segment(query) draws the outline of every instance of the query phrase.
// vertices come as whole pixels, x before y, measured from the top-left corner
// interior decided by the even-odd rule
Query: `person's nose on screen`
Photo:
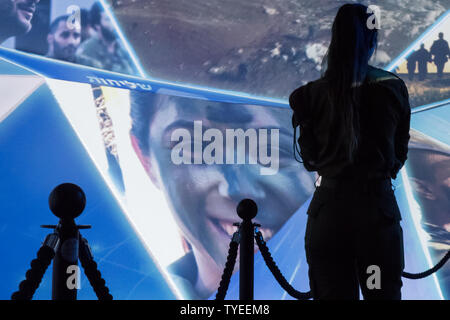
[[[258,181],[258,169],[250,168],[249,165],[225,165],[222,171],[224,179],[219,185],[219,193],[224,197],[228,197],[237,203],[246,198],[252,199],[256,202],[260,199],[264,199],[266,194],[262,185]]]
[[[77,41],[76,37],[72,35],[72,36],[69,37],[69,39],[68,44],[73,46],[75,47],[77,43]]]

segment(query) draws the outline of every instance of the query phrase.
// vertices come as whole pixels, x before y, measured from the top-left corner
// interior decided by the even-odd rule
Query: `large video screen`
[[[31,261],[34,248],[19,230],[36,228],[45,221],[14,219],[19,210],[8,204],[8,196],[21,189],[12,187],[17,179],[35,189],[57,183],[59,177],[77,180],[77,171],[64,175],[45,165],[37,180],[35,172],[24,169],[33,163],[66,162],[68,157],[56,148],[51,153],[38,151],[52,144],[55,127],[41,126],[35,131],[35,113],[58,120],[59,135],[71,135],[64,147],[84,157],[81,162],[90,167],[90,184],[110,190],[109,194],[102,194],[103,203],[116,206],[112,216],[94,214],[95,208],[84,219],[103,232],[95,238],[94,255],[101,256],[111,278],[116,279],[115,295],[124,299],[214,299],[226,262],[230,240],[240,219],[235,208],[242,199],[251,198],[259,205],[256,222],[276,262],[286,279],[298,290],[309,291],[308,268],[303,247],[308,207],[319,177],[294,159],[292,117],[287,98],[294,89],[321,76],[323,59],[329,44],[333,19],[342,1],[138,1],[17,1],[0,6],[2,18],[18,15],[17,27],[0,23],[3,36],[0,52],[0,87],[4,99],[0,107],[0,148],[4,162],[0,168],[3,212],[15,213],[4,217],[3,239],[14,237]],[[391,72],[402,78],[408,87],[412,112],[408,159],[394,183],[396,196],[402,216],[406,272],[421,272],[435,265],[450,248],[450,166],[450,110],[450,68],[448,42],[450,34],[450,4],[446,1],[423,1],[419,11],[415,0],[359,2],[378,6],[380,15],[379,44],[370,64]],[[448,264],[434,274],[422,280],[403,280],[402,298],[407,299],[450,299],[450,268]],[[255,249],[255,299],[292,299],[274,280],[259,251]],[[1,274],[15,273],[10,282],[0,293],[6,299],[28,265],[7,264]],[[227,299],[239,298],[239,267],[237,262],[228,291]],[[121,240],[130,244],[111,262],[107,248],[115,247]],[[10,260],[18,257],[12,248],[2,247],[2,254]],[[117,240],[108,232],[107,225],[118,234]],[[67,166],[61,164],[55,170],[65,171]]]

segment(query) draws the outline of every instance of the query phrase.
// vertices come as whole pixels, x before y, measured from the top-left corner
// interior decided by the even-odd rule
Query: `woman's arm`
[[[410,128],[411,108],[409,102],[409,96],[407,88],[402,80],[401,90],[401,94],[403,99],[402,104],[402,112],[400,116],[399,121],[397,125],[395,136],[395,154],[397,161],[395,166],[390,175],[395,179],[398,172],[403,166],[407,158],[408,149],[408,145],[410,138]]]
[[[289,98],[289,104],[293,111],[292,121],[292,125],[295,131],[298,125],[300,129],[300,135],[297,141],[300,147],[300,157],[302,158],[304,167],[308,171],[317,171],[316,162],[316,141],[313,132],[313,125],[312,127],[313,120],[310,112],[307,95],[307,85],[305,85],[292,92]]]

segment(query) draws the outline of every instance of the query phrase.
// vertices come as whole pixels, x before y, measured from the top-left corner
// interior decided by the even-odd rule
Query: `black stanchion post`
[[[244,199],[238,204],[237,211],[238,216],[243,220],[240,227],[240,257],[239,300],[253,300],[254,280],[254,226],[252,220],[257,215],[257,205],[252,199]]]
[[[49,197],[49,205],[51,210],[56,216],[60,218],[59,224],[56,226],[56,230],[59,235],[60,240],[60,244],[56,252],[53,262],[52,293],[52,300],[77,300],[77,288],[73,286],[74,280],[78,284],[79,270],[78,263],[79,249],[79,233],[78,229],[84,226],[77,226],[74,219],[80,215],[84,209],[86,201],[85,195],[81,188],[73,184],[66,183],[58,186],[52,191]]]
[[[31,268],[26,273],[26,279],[19,284],[19,291],[14,292],[11,297],[12,300],[31,300],[42,279],[47,268],[53,259],[52,294],[52,300],[76,300],[79,281],[79,271],[78,260],[80,260],[86,275],[99,300],[112,300],[113,298],[109,291],[94,259],[86,239],[81,237],[78,229],[90,229],[90,225],[76,225],[74,219],[80,215],[85,208],[86,200],[85,195],[81,188],[71,183],[66,183],[58,186],[52,191],[49,197],[49,205],[51,210],[60,220],[58,225],[44,225],[40,227],[54,229],[53,233],[47,236],[37,254],[37,258],[31,261]]]

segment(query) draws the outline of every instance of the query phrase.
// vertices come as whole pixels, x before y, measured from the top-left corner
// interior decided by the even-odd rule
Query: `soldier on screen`
[[[442,78],[443,72],[444,67],[450,56],[450,50],[448,42],[444,40],[444,36],[443,32],[439,32],[439,39],[434,41],[430,49],[430,53],[434,56],[433,60],[437,68],[437,73],[439,78]]]
[[[414,51],[405,59],[407,60],[407,64],[408,76],[409,80],[413,80],[414,79],[414,75],[417,65],[417,55],[416,51]]]
[[[100,3],[95,2],[90,11],[90,24],[96,32],[96,34],[81,44],[76,53],[76,62],[80,64],[111,71],[126,74],[135,74],[135,71],[132,66],[129,56],[121,45],[111,20]]]
[[[426,49],[425,48],[424,44],[421,44],[420,49],[416,51],[416,56],[418,63],[419,76],[419,80],[421,81],[426,79],[428,73],[427,64],[428,62],[432,62],[432,60],[430,52]]]
[[[50,31],[48,35],[47,39],[49,46],[49,50],[46,56],[50,58],[71,62],[75,62],[75,53],[77,49],[80,44],[81,38],[81,30],[80,26],[75,24],[73,25],[68,24],[69,16],[65,15],[59,17],[54,20],[50,27]]]
[[[269,240],[299,208],[307,200],[314,189],[314,174],[299,169],[293,156],[292,145],[292,134],[286,128],[291,122],[289,110],[282,108],[218,102],[134,91],[131,95],[132,143],[135,151],[154,185],[162,191],[170,207],[186,245],[186,254],[167,268],[185,299],[208,299],[218,288],[226,261],[230,239],[236,228],[232,223],[239,221],[236,212],[236,206],[243,198],[251,198],[259,205],[258,216],[254,221],[263,225],[260,229],[265,239]],[[268,166],[259,162],[255,164],[176,164],[170,159],[174,142],[170,140],[172,133],[179,128],[192,130],[194,120],[202,120],[205,131],[210,128],[225,135],[228,129],[256,130],[267,128],[279,128],[279,144],[276,148],[279,153],[279,169],[275,175],[261,175],[260,170]],[[194,150],[192,157],[199,154]]]
[[[14,36],[21,35],[28,33],[32,29],[31,21],[33,17],[36,7],[40,0],[0,0],[0,44],[9,38]]]

